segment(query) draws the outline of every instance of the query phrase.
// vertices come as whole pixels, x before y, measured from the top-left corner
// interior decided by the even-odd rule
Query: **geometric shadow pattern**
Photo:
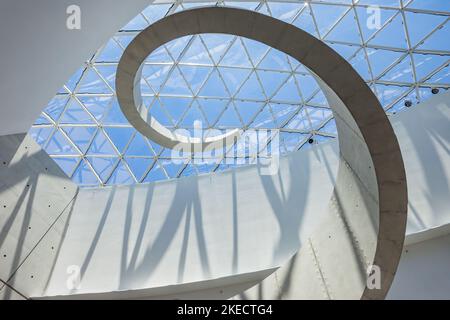
[[[142,30],[163,17],[182,10],[207,5],[230,6],[254,10],[292,24],[320,39],[340,54],[353,66],[374,92],[388,115],[393,114],[449,89],[450,85],[450,35],[448,22],[450,14],[450,0],[336,0],[297,2],[284,0],[280,1],[224,1],[216,2],[160,1],[149,6],[119,31],[78,70],[73,75],[48,104],[31,129],[29,133],[59,165],[73,181],[81,186],[98,186],[149,182],[223,170],[241,165],[246,161],[232,163],[226,160],[238,158],[235,145],[226,148],[219,163],[194,163],[188,159],[183,163],[171,161],[171,151],[145,138],[132,127],[121,112],[115,94],[115,75],[119,59],[130,41]],[[141,88],[144,103],[157,120],[171,129],[182,128],[192,131],[194,121],[199,120],[205,129],[225,130],[229,128],[258,129],[278,129],[272,133],[279,135],[279,153],[284,154],[336,138],[336,128],[330,107],[314,79],[305,67],[281,52],[255,41],[235,36],[216,34],[202,34],[176,39],[157,49],[145,60],[142,73]]]

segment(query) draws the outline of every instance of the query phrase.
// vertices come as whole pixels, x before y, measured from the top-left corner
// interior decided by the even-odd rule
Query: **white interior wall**
[[[2,82],[0,88],[0,95],[2,99],[0,106],[0,135],[19,133],[27,132],[49,101],[76,70],[101,46],[117,31],[153,1],[149,0],[135,0],[131,1],[115,0],[13,0],[15,1],[0,1],[0,33],[1,53],[0,66]],[[66,21],[68,17],[66,10],[69,5],[79,5],[81,12],[81,30],[69,30],[66,26]]]
[[[435,238],[418,243],[406,246],[404,249],[397,273],[388,295],[386,299],[450,299],[450,235]]]
[[[188,283],[248,272],[254,272],[283,265],[320,221],[320,214],[325,211],[331,192],[338,162],[336,145],[330,143],[295,153],[282,160],[280,174],[275,176],[260,176],[256,167],[241,168],[235,171],[130,187],[125,186],[100,190],[82,190],[76,202],[69,227],[49,285],[44,295],[68,294],[65,284],[67,265],[82,265],[82,287],[77,293],[139,289],[181,283]],[[434,236],[433,228],[450,223],[450,204],[448,200],[448,182],[450,178],[450,163],[449,159],[450,133],[448,126],[450,115],[450,93],[437,96],[423,104],[391,118],[401,145],[408,177],[408,189],[410,201],[407,239],[420,231],[423,240]]]

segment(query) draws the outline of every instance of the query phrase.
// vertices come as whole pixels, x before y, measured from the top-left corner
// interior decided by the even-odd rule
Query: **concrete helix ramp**
[[[318,232],[323,238],[317,238],[316,243],[328,258],[341,251],[349,252],[347,259],[339,259],[339,264],[331,258],[328,266],[339,283],[333,284],[335,296],[345,298],[383,298],[387,293],[400,257],[406,226],[407,193],[405,172],[399,146],[392,128],[377,98],[353,68],[341,57],[321,41],[292,25],[253,11],[229,8],[209,7],[184,11],[167,17],[146,28],[128,45],[119,63],[116,80],[117,96],[123,112],[141,133],[170,148],[178,142],[172,140],[165,143],[158,123],[151,117],[149,125],[138,113],[140,93],[139,87],[142,63],[149,54],[169,41],[188,35],[207,33],[221,33],[241,36],[258,41],[292,56],[312,72],[325,95],[336,119],[340,150],[340,160],[339,171],[329,209],[331,213]],[[374,291],[365,289],[367,270],[373,264],[381,268],[382,287]],[[340,223],[344,223],[346,232],[341,235],[335,226]],[[306,274],[307,279],[313,274]]]
[[[1,248],[12,259],[2,263],[0,295],[4,298],[168,298],[178,297],[230,298],[261,282],[278,298],[365,299],[381,299],[385,297],[393,280],[399,262],[406,230],[407,194],[405,170],[399,144],[389,121],[373,93],[347,62],[323,43],[297,28],[267,16],[245,10],[214,7],[183,11],[161,20],[139,34],[129,46],[130,57],[138,51],[142,57],[168,41],[185,35],[203,33],[226,33],[254,39],[289,54],[310,69],[315,76],[333,109],[339,136],[339,146],[333,143],[294,153],[281,160],[279,172],[272,176],[262,176],[258,165],[219,174],[211,174],[158,183],[97,189],[78,189],[40,148],[25,135],[3,136],[0,143],[8,147],[2,155],[0,200],[15,205],[1,217]],[[141,63],[125,56],[117,77],[118,95],[123,89],[134,95],[132,86]],[[281,266],[286,265],[278,273],[292,267],[294,262],[302,268],[295,268],[295,290],[288,295],[270,285],[277,273],[270,275]],[[367,275],[371,265],[380,266],[382,283],[379,289],[367,289]],[[79,270],[79,285],[74,287],[67,284],[72,275],[71,270]],[[128,100],[129,111],[134,113],[135,104]],[[254,297],[251,289],[240,297]]]

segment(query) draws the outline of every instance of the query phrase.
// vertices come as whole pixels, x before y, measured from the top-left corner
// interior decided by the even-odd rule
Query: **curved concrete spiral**
[[[332,298],[350,298],[379,299],[385,297],[393,280],[399,262],[405,234],[407,215],[407,190],[405,170],[398,142],[390,123],[375,95],[348,62],[321,41],[292,25],[259,13],[240,9],[219,7],[205,7],[180,12],[164,18],[144,30],[130,43],[120,61],[117,71],[116,84],[117,96],[123,112],[136,129],[154,141],[170,148],[180,143],[185,143],[189,146],[207,141],[185,141],[172,134],[151,117],[150,125],[142,118],[136,107],[140,105],[140,93],[139,86],[142,62],[151,52],[167,42],[184,36],[205,33],[220,33],[240,36],[255,40],[286,53],[304,65],[312,72],[323,91],[335,116],[340,148],[340,163],[338,176],[330,204],[330,220],[339,217],[339,223],[343,225],[344,234],[339,234],[325,221],[323,228],[317,231],[325,236],[316,240],[316,246],[321,247],[322,255],[328,257],[322,263],[322,269],[328,266],[333,273],[332,277],[339,279],[334,286]],[[374,265],[378,266],[381,273],[381,284],[380,288],[370,289],[367,285],[368,268]],[[336,248],[351,251],[356,261],[341,259],[333,260]],[[228,138],[222,135],[209,143]],[[329,245],[324,238],[333,240],[333,245]]]

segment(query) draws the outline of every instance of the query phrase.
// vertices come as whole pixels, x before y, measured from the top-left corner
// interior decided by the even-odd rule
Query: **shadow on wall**
[[[10,299],[13,294],[17,294],[26,299],[28,294],[21,292],[20,286],[15,288],[17,272],[28,257],[38,245],[62,215],[68,211],[67,216],[71,215],[77,188],[67,179],[62,171],[36,143],[26,134],[18,134],[0,137],[1,158],[0,177],[0,202],[2,206],[2,211],[6,211],[6,215],[0,219],[0,249],[4,253],[0,265],[1,281],[4,286],[4,299]],[[42,259],[54,267],[59,250],[67,228],[67,223],[63,229],[59,242],[52,243],[54,254]],[[39,276],[48,284],[52,270],[45,270]],[[54,196],[51,200],[44,198],[45,191]],[[58,205],[52,207],[50,201],[61,201]],[[58,198],[58,191],[66,195]],[[49,181],[54,181],[53,185],[49,186]],[[41,219],[48,223],[43,225]]]
[[[437,100],[433,99],[428,101],[423,105],[419,105],[418,110],[408,110],[405,115],[408,120],[401,123],[401,127],[412,142],[407,150],[411,155],[414,153],[418,160],[419,168],[411,166],[410,179],[419,179],[426,184],[414,187],[424,194],[420,199],[426,200],[426,205],[435,213],[443,212],[443,209],[448,207],[448,195],[450,194],[449,181],[448,183],[449,172],[445,167],[443,160],[447,160],[450,155],[450,132],[448,124],[450,122],[449,113],[444,113],[442,109],[435,107],[431,111],[426,109],[431,102]],[[421,212],[423,212],[424,204],[417,201],[416,197],[412,196],[409,202],[409,211],[419,230],[435,226],[435,222]],[[450,99],[450,95],[446,94],[448,102]],[[437,125],[429,125],[430,121]],[[406,167],[408,175],[408,162]],[[434,98],[441,98],[437,96]]]
[[[186,257],[191,223],[195,224],[196,235],[203,272],[206,277],[210,275],[208,255],[202,220],[202,210],[198,193],[198,185],[190,183],[187,179],[180,179],[176,186],[175,195],[176,202],[173,202],[167,212],[165,220],[152,243],[148,247],[143,248],[144,233],[149,232],[148,228],[151,223],[151,208],[155,184],[146,184],[146,191],[145,202],[142,207],[143,212],[137,235],[131,235],[130,232],[133,218],[134,206],[140,208],[142,203],[135,198],[136,186],[129,186],[126,210],[123,216],[123,245],[121,250],[119,290],[142,286],[142,280],[150,277],[158,266],[173,241],[178,229],[183,228],[182,223],[184,219],[184,228],[182,249],[180,255],[178,270],[178,281],[183,282]],[[112,187],[93,239],[81,266],[81,277],[85,274],[91,262],[105,226],[113,202],[117,200],[117,187]],[[138,264],[138,256],[143,251],[139,260]]]
[[[105,226],[115,201],[126,202],[126,209],[120,222],[123,226],[122,245],[121,249],[119,290],[138,288],[147,280],[152,277],[166,255],[176,236],[181,240],[176,278],[177,284],[186,281],[186,265],[189,251],[192,255],[194,241],[199,255],[199,264],[203,278],[208,279],[215,273],[211,271],[210,250],[205,232],[204,215],[209,213],[202,208],[198,179],[194,177],[178,179],[175,184],[173,201],[163,215],[164,219],[158,226],[153,239],[150,243],[145,235],[150,232],[154,202],[159,200],[155,198],[155,191],[158,187],[158,183],[138,186],[128,186],[126,193],[123,187],[112,187],[89,247],[82,262],[81,275],[85,275],[90,265],[103,232],[107,232]],[[284,163],[285,167],[279,175],[269,176],[259,175],[260,188],[270,203],[271,211],[275,216],[278,225],[273,227],[274,232],[278,230],[280,236],[274,249],[272,261],[281,261],[280,257],[286,258],[292,256],[301,244],[299,233],[308,196],[311,172],[310,159],[304,156],[301,165],[295,157],[288,157]],[[242,192],[239,171],[232,170],[228,173],[230,186],[231,211],[222,213],[230,215],[231,226],[230,261],[230,270],[233,275],[244,271],[240,260],[240,245],[247,240],[239,237],[242,227],[239,223],[241,217],[247,217],[238,211],[246,200],[246,193]],[[325,162],[330,180],[334,179],[333,170],[330,163]],[[140,217],[137,234],[132,234],[131,229],[135,233],[136,217]],[[325,158],[321,149],[316,149],[317,157]],[[218,226],[216,232],[220,233],[222,229]],[[145,187],[145,198],[141,196]],[[126,194],[127,198],[118,200]],[[118,188],[122,189],[119,197]],[[223,210],[218,202],[218,209]],[[195,228],[195,235],[190,234]]]

